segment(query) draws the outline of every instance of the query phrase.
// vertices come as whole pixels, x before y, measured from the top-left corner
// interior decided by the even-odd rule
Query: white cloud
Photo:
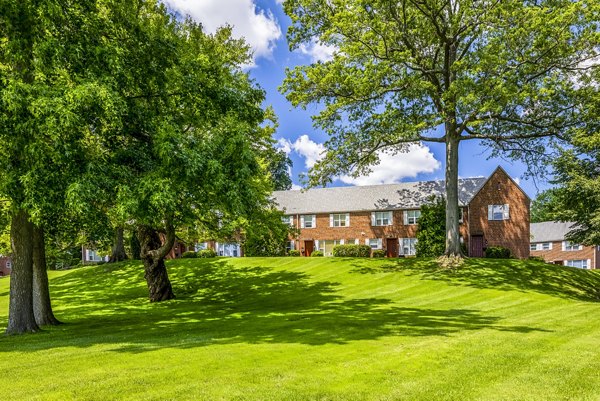
[[[380,161],[378,165],[371,167],[372,171],[369,175],[356,178],[345,175],[340,177],[340,181],[348,184],[360,186],[382,184],[396,183],[407,177],[415,178],[419,173],[432,173],[441,167],[441,163],[435,159],[429,148],[421,144],[410,144],[407,152],[392,154],[384,152],[379,153]]]
[[[293,183],[291,189],[292,190],[301,190],[302,188],[301,186]]]
[[[325,148],[323,144],[312,141],[306,134],[299,137],[291,146],[299,155],[305,158],[305,164],[307,168],[314,167],[315,163],[325,156]]]
[[[281,29],[276,19],[270,11],[258,10],[254,0],[163,0],[169,7],[185,15],[191,16],[194,20],[199,21],[208,32],[213,33],[221,26],[228,24],[233,27],[233,37],[244,38],[253,50],[255,58],[271,56],[276,42],[282,35]]]
[[[325,62],[332,60],[337,47],[322,44],[317,42],[314,40],[309,44],[301,44],[298,49],[301,53],[310,57],[312,63],[319,61]]]
[[[278,140],[278,148],[284,151],[288,156],[290,152],[291,152],[293,144],[288,140],[286,138],[282,138]]]
[[[520,178],[516,177],[513,177],[513,179],[517,185],[520,185],[521,181]]]

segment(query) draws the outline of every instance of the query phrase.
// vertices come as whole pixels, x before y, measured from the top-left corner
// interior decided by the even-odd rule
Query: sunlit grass
[[[408,399],[431,400],[600,400],[600,273],[529,262],[472,259],[461,270],[439,270],[431,260],[374,260],[315,258],[246,258],[230,259],[169,261],[168,266],[177,300],[150,305],[140,264],[131,262],[49,274],[56,315],[67,324],[33,335],[0,338],[0,400],[50,399],[55,400],[164,400],[168,399],[211,400],[395,400]],[[8,279],[0,279],[0,326],[6,327],[8,304]]]

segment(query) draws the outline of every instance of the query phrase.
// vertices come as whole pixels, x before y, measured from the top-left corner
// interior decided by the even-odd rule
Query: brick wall
[[[502,246],[510,249],[517,258],[527,258],[529,254],[530,232],[530,201],[527,196],[502,169],[497,169],[471,202],[469,206],[469,227],[470,235],[484,235],[484,247],[495,246]],[[498,205],[501,204],[509,204],[509,219],[496,221],[488,220],[488,205]]]
[[[554,263],[558,262],[562,265],[564,260],[590,260],[590,268],[594,269],[598,268],[598,252],[596,247],[588,246],[584,246],[583,250],[573,251],[562,251],[562,241],[552,241],[552,250],[530,250],[531,256],[542,257],[547,263]]]
[[[9,276],[11,272],[11,266],[11,259],[8,257],[0,257],[0,276]]]
[[[295,243],[296,250],[304,248],[303,244],[305,240],[339,240],[343,239],[345,242],[350,239],[359,239],[359,244],[364,245],[366,239],[407,238],[416,238],[417,225],[404,225],[403,210],[397,210],[393,212],[393,224],[389,226],[371,226],[371,212],[350,212],[350,225],[347,227],[330,227],[330,214],[316,214],[316,228],[300,228],[300,234]],[[292,219],[295,227],[300,227],[300,215],[293,215]],[[460,231],[464,238],[467,238],[467,229],[465,224],[461,224]],[[385,239],[382,243],[383,250],[387,248]],[[465,219],[467,214],[465,209]]]

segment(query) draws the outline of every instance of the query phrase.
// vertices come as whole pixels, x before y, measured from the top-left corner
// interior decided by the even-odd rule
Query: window
[[[370,246],[372,250],[373,249],[382,249],[382,239],[380,239],[374,238],[376,239],[370,239],[366,240],[366,244]]]
[[[553,249],[552,248],[552,243],[550,242],[546,242],[542,243],[531,243],[530,246],[530,250],[533,251],[540,251],[544,250],[544,251]]]
[[[407,225],[412,225],[417,224],[417,222],[421,214],[420,210],[406,210],[408,211],[404,211],[404,224]]]
[[[295,242],[293,241],[286,241],[286,252],[288,252],[295,249]]]
[[[587,269],[589,265],[588,262],[588,260],[567,260],[563,263],[565,263],[565,266],[575,267],[578,268]]]
[[[403,238],[401,239],[400,240],[400,254],[403,255],[411,256],[412,255],[416,255],[416,248],[415,248],[417,240],[416,238]]]
[[[371,215],[371,225],[374,226],[387,226],[392,225],[392,212],[390,211],[386,211],[384,212],[373,212]]]
[[[576,251],[583,250],[583,246],[578,244],[574,244],[568,241],[563,241],[563,251]]]
[[[322,252],[323,252],[324,256],[333,256],[333,249],[335,246],[344,244],[344,240],[318,240],[320,241],[315,241],[315,247]]]
[[[198,252],[198,251],[208,249],[208,243],[206,242],[201,242],[203,243],[199,243],[195,244],[195,251]]]
[[[350,218],[349,213],[341,213],[339,214],[330,214],[330,227],[348,227],[350,224]]]
[[[503,205],[488,205],[488,220],[508,220],[509,218],[509,207],[508,203]]]
[[[316,216],[314,215],[302,215],[301,218],[301,228],[315,228],[316,226]]]
[[[293,224],[292,216],[282,216],[281,220],[282,220],[283,223],[287,225],[292,226]]]
[[[6,268],[11,269],[12,266],[11,261],[6,261]]]
[[[346,239],[344,243],[346,244],[353,245],[359,245],[359,240],[357,239]]]

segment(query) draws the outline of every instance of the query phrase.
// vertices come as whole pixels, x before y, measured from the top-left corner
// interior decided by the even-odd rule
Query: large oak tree
[[[283,7],[293,21],[287,35],[291,48],[316,45],[329,46],[335,51],[330,60],[288,70],[282,89],[294,106],[323,105],[322,111],[314,117],[314,125],[330,134],[326,155],[309,173],[310,185],[324,184],[341,174],[348,173],[357,176],[368,172],[370,167],[378,162],[379,151],[402,152],[413,142],[440,142],[446,146],[446,255],[460,255],[458,223],[458,163],[460,142],[467,140],[477,140],[498,154],[534,163],[546,154],[545,147],[562,137],[569,130],[583,123],[578,117],[585,106],[573,94],[599,50],[598,24],[600,4],[594,0],[546,0],[534,1],[512,0],[286,0]]]

